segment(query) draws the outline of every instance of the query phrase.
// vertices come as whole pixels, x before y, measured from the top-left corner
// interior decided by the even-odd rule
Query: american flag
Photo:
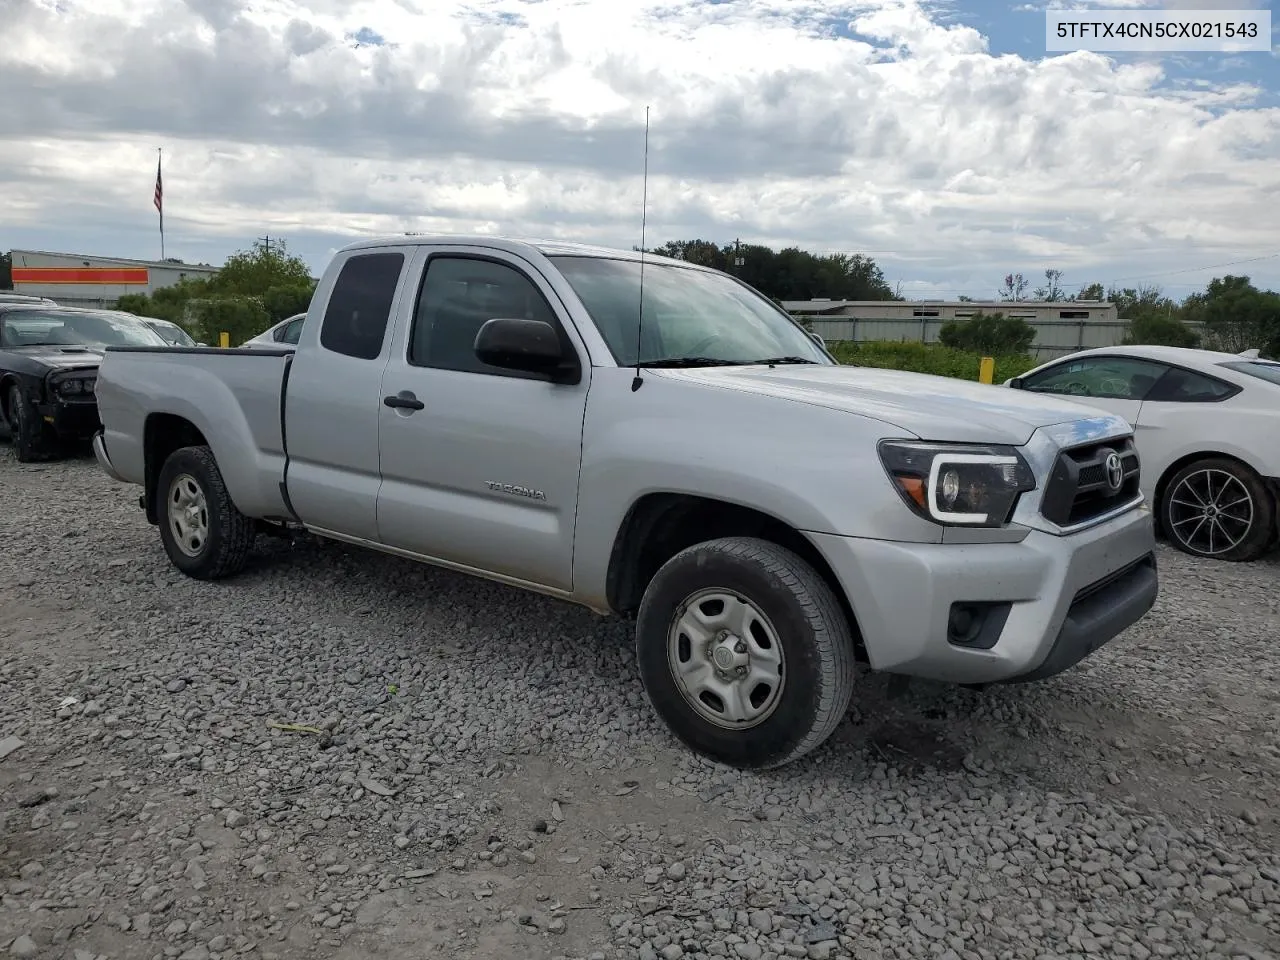
[[[157,174],[154,193],[154,204],[159,212],[163,212],[162,206],[163,194],[160,160],[158,158],[157,169]]]

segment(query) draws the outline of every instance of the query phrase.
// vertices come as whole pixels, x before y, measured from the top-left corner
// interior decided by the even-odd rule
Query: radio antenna
[[[643,296],[645,257],[645,237],[647,217],[647,181],[649,142],[649,115],[650,107],[646,105],[645,118],[644,161],[640,255],[639,288],[639,305],[637,321],[637,349],[635,374],[631,387],[633,392],[637,391],[643,383],[641,375],[641,357],[643,310]]]

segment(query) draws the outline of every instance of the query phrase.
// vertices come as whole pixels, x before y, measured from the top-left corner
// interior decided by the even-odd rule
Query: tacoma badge
[[[484,481],[489,489],[498,491],[512,495],[524,497],[531,499],[545,501],[547,496],[541,491],[532,489],[527,487],[492,481]]]

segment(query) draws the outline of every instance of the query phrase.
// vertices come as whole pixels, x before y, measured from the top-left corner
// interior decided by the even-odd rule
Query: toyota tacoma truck
[[[1158,595],[1154,532],[1131,430],[1125,420],[1064,400],[946,378],[838,364],[818,339],[767,298],[728,274],[658,256],[548,241],[418,236],[357,242],[338,251],[319,282],[295,349],[111,347],[100,364],[95,393],[103,428],[93,441],[98,462],[112,478],[142,487],[139,501],[174,566],[193,578],[217,579],[239,571],[258,534],[292,529],[532,590],[603,613],[634,617],[639,678],[658,716],[692,750],[737,767],[777,767],[812,751],[837,728],[863,669],[967,685],[1046,679],[1069,668],[1146,615]]]

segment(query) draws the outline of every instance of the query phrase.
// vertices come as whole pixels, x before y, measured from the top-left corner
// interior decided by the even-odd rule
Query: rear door
[[[380,481],[378,441],[382,376],[390,354],[391,330],[414,248],[386,246],[350,251],[325,277],[330,289],[317,289],[313,310],[324,312],[310,324],[301,324],[301,334],[284,389],[287,493],[295,514],[308,526],[370,541],[377,541],[376,497]]]
[[[1139,430],[1142,441],[1144,485],[1153,497],[1155,482],[1174,462],[1186,455],[1189,449],[1213,450],[1216,442],[1235,436],[1232,408],[1226,402],[1241,392],[1237,385],[1205,373],[1181,367],[1171,367],[1145,397],[1139,417]]]
[[[555,292],[535,266],[515,255],[489,249],[478,255],[473,248],[427,247],[415,304],[405,306],[413,321],[397,330],[395,347],[383,379],[379,423],[382,484],[378,499],[378,527],[384,544],[447,563],[557,590],[570,590],[583,421],[590,374],[587,353]],[[476,357],[473,346],[481,324],[496,317],[541,319],[554,325],[564,344],[577,352],[583,375],[577,384],[553,383],[542,377],[486,366]]]

